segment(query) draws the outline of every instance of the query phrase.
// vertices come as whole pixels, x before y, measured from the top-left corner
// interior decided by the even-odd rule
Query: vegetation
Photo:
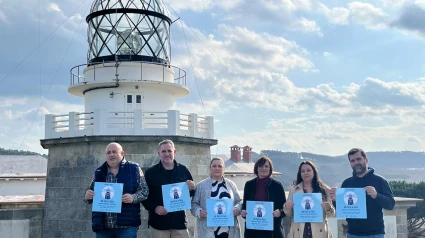
[[[29,151],[20,150],[16,150],[0,148],[0,155],[39,155],[47,158],[47,155],[43,154],[42,156],[41,154]]]
[[[408,221],[407,222],[409,235],[407,236],[412,238],[421,237],[425,237],[425,230],[423,227],[425,224],[425,203],[421,202],[416,205],[416,207],[409,208],[407,212],[407,217]],[[392,189],[395,196],[399,197],[403,197],[418,198],[425,199],[425,183],[424,181],[417,183],[411,183],[404,181],[390,181],[390,185]]]

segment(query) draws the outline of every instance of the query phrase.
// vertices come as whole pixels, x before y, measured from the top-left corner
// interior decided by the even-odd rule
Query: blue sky
[[[219,146],[213,148],[213,152],[227,153],[232,145],[251,145],[257,152],[264,148],[288,151],[302,151],[332,155],[345,154],[351,147],[363,147],[366,151],[397,150],[424,151],[425,137],[425,0],[325,1],[303,0],[185,0],[165,0],[172,9],[172,19],[180,18],[172,27],[172,64],[188,71],[188,85],[192,94],[176,101],[174,108],[187,112],[212,115],[216,121],[215,125]],[[2,60],[0,67],[0,147],[44,152],[38,140],[44,136],[44,114],[63,114],[72,111],[83,111],[83,99],[68,95],[69,71],[73,66],[86,63],[87,42],[85,18],[92,0],[32,1],[0,0],[0,27]],[[22,63],[23,58],[38,47],[35,51]],[[197,92],[195,77],[201,89]],[[199,93],[204,103],[203,108]]]

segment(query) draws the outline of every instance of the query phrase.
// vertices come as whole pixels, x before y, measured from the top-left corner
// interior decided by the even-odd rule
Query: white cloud
[[[312,118],[295,122],[298,117],[294,117],[294,120],[288,120],[285,118],[279,119],[280,123],[272,120],[268,122],[268,127],[264,130],[256,131],[252,128],[245,130],[241,129],[240,133],[228,134],[219,138],[219,145],[223,147],[235,144],[246,144],[254,147],[254,151],[258,151],[264,149],[274,149],[288,151],[306,152],[330,155],[341,155],[345,153],[354,146],[369,150],[373,148],[373,150],[420,150],[424,139],[425,123],[397,123],[393,125],[389,125],[381,122],[379,126],[367,126],[353,121],[321,122]],[[336,119],[332,117],[324,118],[329,120]],[[372,119],[368,123],[375,123]]]
[[[385,13],[383,9],[376,7],[369,3],[357,2],[348,3],[348,8],[341,7],[337,7],[330,9],[325,5],[323,3],[319,3],[319,12],[323,13],[328,19],[330,23],[335,24],[342,25],[346,25],[350,23],[362,25],[368,29],[376,30],[380,30],[388,28],[390,20],[389,19],[389,14]]]
[[[258,0],[260,1],[242,0],[229,1],[221,0],[208,0],[200,1],[190,0],[189,3],[186,1],[172,0],[169,5],[174,9],[182,10],[186,9],[196,11],[212,11],[211,14],[213,18],[217,18],[223,21],[234,21],[253,22],[257,23],[266,21],[270,23],[284,27],[289,30],[307,32],[313,33],[322,36],[321,30],[315,21],[301,17],[297,17],[295,13],[298,12],[307,12],[312,10],[312,2],[309,0]]]
[[[55,3],[51,3],[48,9],[48,11],[55,11],[60,12],[61,10],[57,4]]]
[[[305,18],[301,18],[299,19],[298,19],[291,24],[291,28],[294,30],[296,30],[304,32],[310,32],[315,33],[319,36],[323,36],[323,33],[322,33],[320,28],[315,21],[309,20]]]
[[[375,7],[372,4],[360,2],[353,2],[348,4],[349,6],[351,20],[353,23],[362,25],[369,29],[380,30],[388,27],[389,20],[387,15],[383,9]]]
[[[213,6],[213,1],[211,0],[188,0],[184,1],[178,0],[169,0],[165,2],[168,3],[170,7],[176,11],[186,10],[201,11],[208,9]]]
[[[391,7],[399,7],[406,3],[408,1],[406,0],[380,0],[380,1],[384,6]],[[418,1],[424,1],[422,0],[415,0]]]
[[[10,24],[10,23],[7,19],[6,15],[1,11],[0,12],[0,22],[2,22]]]
[[[6,137],[0,137],[0,141],[1,147],[6,148],[29,150],[41,153],[43,153],[39,140],[42,139],[44,131],[44,125],[43,123],[45,114],[63,114],[72,111],[82,112],[84,107],[83,105],[65,103],[53,100],[46,100],[41,108],[39,108],[39,98],[17,98],[11,97],[4,100],[0,97],[1,102],[7,102],[6,106],[0,108],[0,119],[2,123],[0,126],[0,130]],[[64,108],[66,108],[67,112],[64,112]]]
[[[418,6],[419,6],[424,9],[425,9],[425,0],[417,0],[413,3]]]
[[[329,22],[333,24],[344,25],[349,24],[349,19],[350,13],[349,9],[342,7],[337,7],[330,9],[323,4],[321,3],[319,3],[319,11],[323,13],[328,18]]]

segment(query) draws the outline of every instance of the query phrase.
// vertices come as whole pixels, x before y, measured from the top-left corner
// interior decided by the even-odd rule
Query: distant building
[[[46,180],[47,160],[45,157],[35,155],[0,155],[0,196],[16,196],[39,195],[45,195]]]
[[[230,158],[228,155],[222,154],[215,155],[214,157],[218,157],[224,160],[225,164],[225,176],[235,182],[239,190],[242,194],[246,181],[252,179],[256,176],[254,173],[254,166],[255,164],[252,159],[252,147],[248,146],[240,147],[238,145],[230,146]],[[281,173],[274,171],[271,177],[277,177],[281,176]],[[242,148],[242,153],[240,152]]]

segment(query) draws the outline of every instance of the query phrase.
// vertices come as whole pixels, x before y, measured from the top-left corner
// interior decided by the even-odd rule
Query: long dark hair
[[[299,184],[302,182],[303,182],[303,180],[301,176],[301,170],[302,166],[306,164],[310,166],[312,169],[314,173],[314,176],[312,180],[312,184],[313,192],[318,193],[322,193],[322,198],[326,199],[327,196],[325,188],[327,187],[322,181],[319,176],[317,168],[313,162],[311,161],[303,161],[299,166],[296,183]]]

